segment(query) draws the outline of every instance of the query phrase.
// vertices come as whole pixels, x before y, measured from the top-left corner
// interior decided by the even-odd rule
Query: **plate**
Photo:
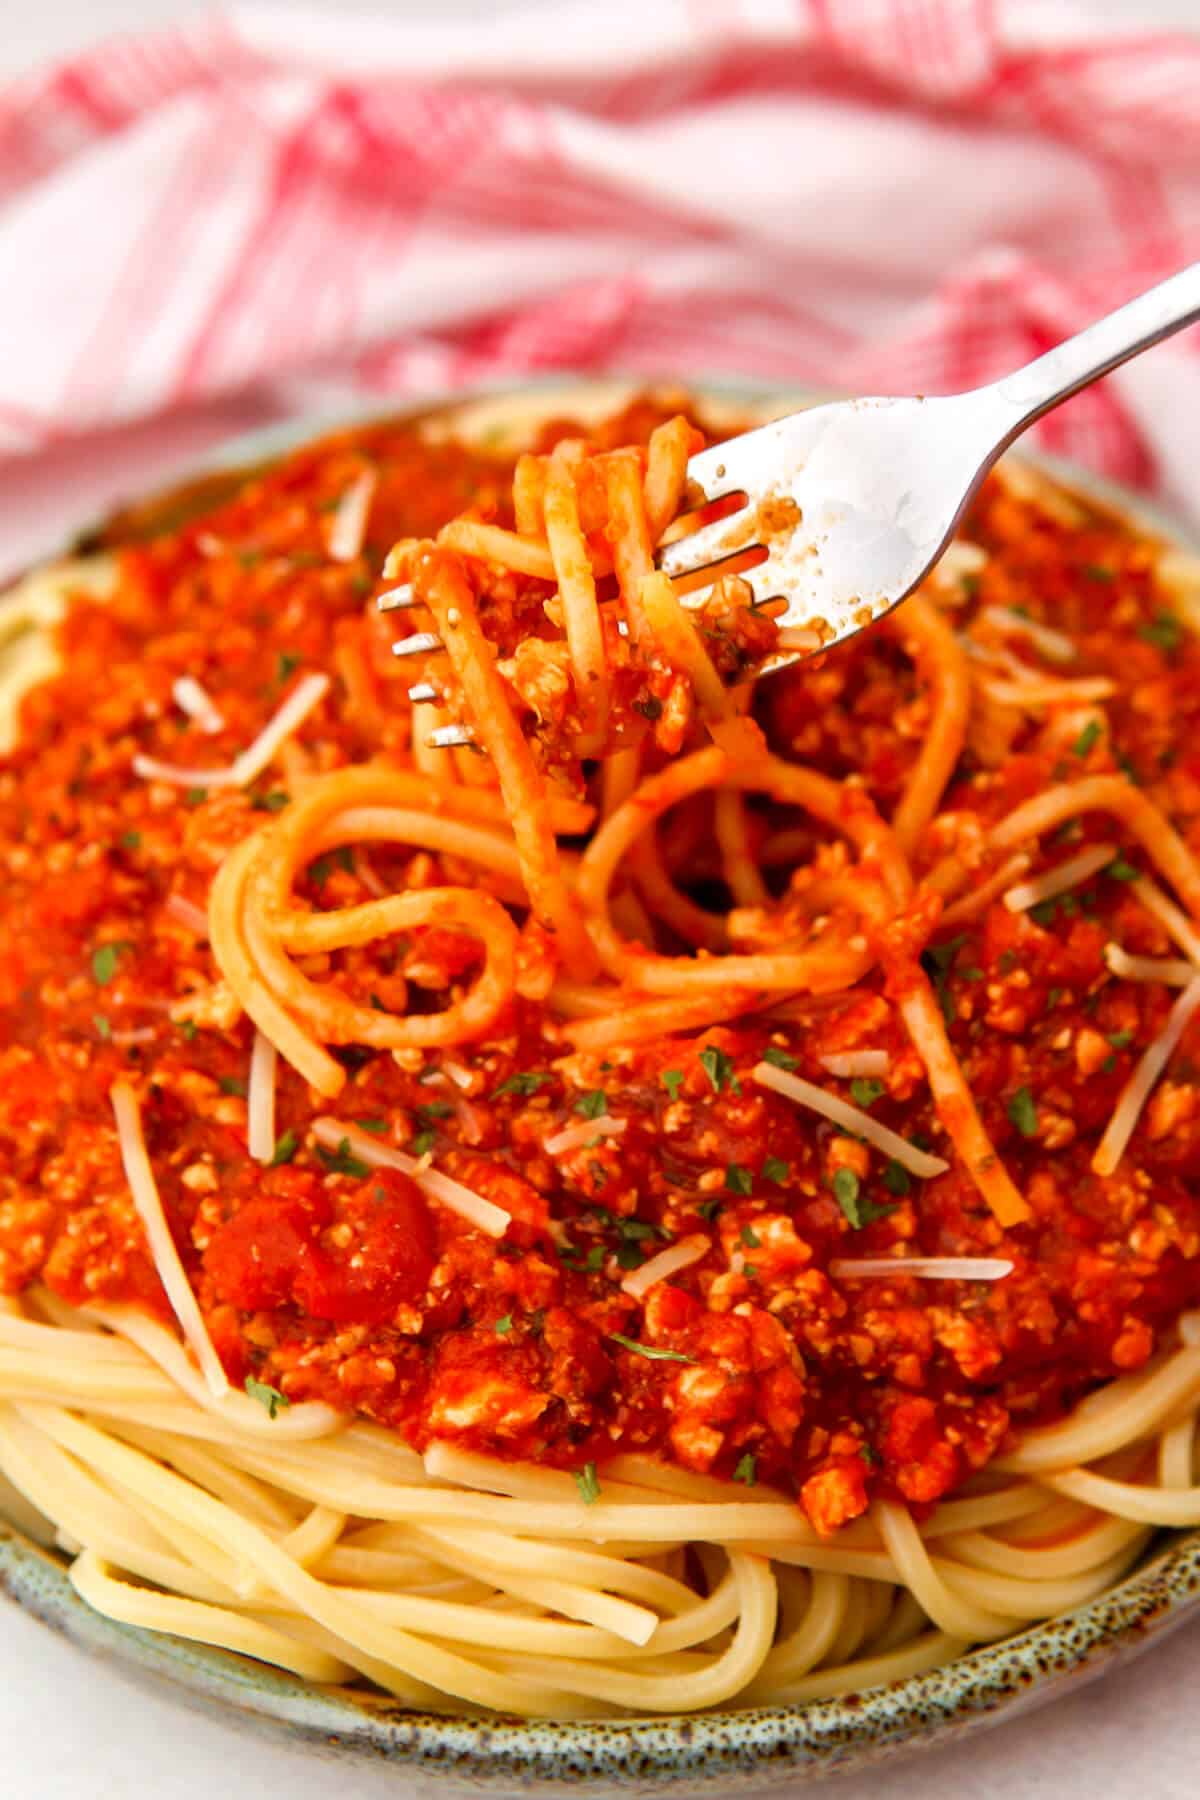
[[[754,1792],[781,1781],[819,1781],[836,1769],[863,1769],[907,1752],[952,1741],[1051,1701],[1130,1660],[1200,1611],[1200,1531],[1162,1534],[1153,1553],[1110,1592],[1065,1615],[973,1652],[933,1672],[837,1699],[711,1714],[595,1722],[514,1721],[411,1713],[389,1697],[351,1689],[319,1689],[237,1655],[111,1622],[87,1606],[72,1590],[63,1560],[17,1529],[0,1521],[0,1587],[29,1612],[90,1652],[113,1659],[138,1680],[168,1689],[184,1702],[329,1757],[365,1759],[402,1770],[409,1790],[418,1794],[531,1792],[566,1795],[585,1785],[630,1795]],[[565,384],[559,379],[444,402],[445,417],[471,435],[496,441],[497,417],[544,415],[553,396],[555,412],[599,416],[645,382],[599,381]],[[200,464],[196,473],[260,461],[337,424],[342,419],[296,421],[242,438]],[[691,390],[729,418],[777,414],[813,398],[759,386],[705,382]],[[1087,494],[1182,542],[1189,535],[1136,497],[1075,469],[1037,458]],[[380,413],[375,408],[349,421],[357,425]]]

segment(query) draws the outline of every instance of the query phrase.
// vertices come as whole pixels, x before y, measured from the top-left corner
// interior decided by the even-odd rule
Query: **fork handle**
[[[1200,319],[1200,262],[1190,265],[1011,374],[977,391],[975,398],[988,400],[991,419],[1002,449],[1048,410],[1142,351]]]

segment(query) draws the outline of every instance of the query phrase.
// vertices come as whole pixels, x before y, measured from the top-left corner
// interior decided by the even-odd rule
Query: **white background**
[[[354,1795],[357,1800],[407,1800],[410,1789],[402,1775],[367,1766],[338,1765],[277,1747],[130,1686],[112,1668],[92,1662],[14,1608],[0,1609],[0,1742],[4,1747],[4,1787],[11,1800],[233,1800],[280,1795],[295,1800]],[[1181,1632],[1140,1661],[1038,1713],[964,1744],[860,1776],[834,1778],[823,1790],[834,1800],[1063,1800],[1175,1800],[1200,1795],[1200,1622]],[[187,0],[1,0],[0,79],[115,30],[166,24],[199,10]],[[1200,0],[1093,0],[1094,13],[1107,21],[1200,26]],[[466,20],[493,9],[493,0],[391,0],[394,10]],[[337,0],[344,8],[385,10],[385,0]]]

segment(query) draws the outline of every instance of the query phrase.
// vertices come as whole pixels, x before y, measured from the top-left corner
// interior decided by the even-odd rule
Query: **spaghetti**
[[[1200,653],[1175,612],[1171,556],[1132,527],[1023,473],[986,486],[958,552],[886,626],[753,687],[755,665],[790,642],[734,575],[689,599],[653,569],[656,545],[686,525],[686,469],[701,429],[645,400],[614,420],[535,433],[517,460],[412,426],[379,425],[311,445],[139,543],[114,532],[98,560],[31,577],[1,615],[0,717],[13,744],[0,770],[0,1470],[88,1603],[120,1621],[228,1648],[319,1683],[369,1682],[414,1707],[582,1718],[818,1698],[904,1677],[1104,1592],[1162,1528],[1199,1524],[1200,1031],[1200,770],[1185,729],[1200,705]],[[410,583],[424,658],[397,664],[375,594]],[[459,720],[475,748],[436,750],[429,731]]]

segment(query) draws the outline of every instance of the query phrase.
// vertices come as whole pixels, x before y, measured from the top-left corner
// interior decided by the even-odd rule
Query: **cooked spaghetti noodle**
[[[1200,1524],[1200,1086],[1200,766],[1187,731],[1200,706],[1200,657],[1186,624],[1192,566],[1118,518],[1021,476],[991,481],[934,580],[880,629],[754,686],[754,665],[790,642],[734,575],[688,600],[652,567],[655,545],[680,526],[697,423],[644,402],[593,428],[550,426],[511,459],[416,427],[378,426],[313,445],[169,521],[135,515],[87,562],[30,578],[0,612],[0,851],[0,1467],[27,1526],[68,1556],[78,1594],[114,1619],[237,1651],[319,1683],[371,1682],[413,1707],[581,1717],[804,1701],[903,1678],[1104,1592],[1161,1528]],[[430,648],[398,663],[376,593],[403,581]],[[430,730],[459,720],[474,743],[436,750]]]

